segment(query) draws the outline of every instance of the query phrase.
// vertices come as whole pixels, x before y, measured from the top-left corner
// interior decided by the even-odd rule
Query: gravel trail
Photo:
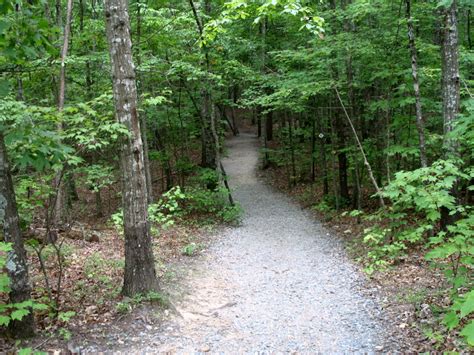
[[[381,350],[386,338],[380,309],[376,301],[359,291],[364,288],[364,279],[345,255],[342,244],[304,211],[284,195],[275,191],[257,179],[256,170],[258,159],[257,141],[251,134],[244,134],[228,141],[229,155],[224,162],[235,197],[246,211],[241,227],[226,229],[191,270],[184,281],[189,291],[176,306],[179,315],[172,315],[160,331],[155,333],[137,350],[141,352],[172,352],[183,353],[206,352],[245,353],[373,352]]]

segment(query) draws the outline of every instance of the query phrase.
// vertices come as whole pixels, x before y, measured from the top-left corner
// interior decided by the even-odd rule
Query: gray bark
[[[65,62],[68,54],[70,33],[72,15],[73,1],[71,0],[67,0],[66,18],[66,22],[64,26],[63,37],[63,43],[61,51],[60,73],[59,82],[58,107],[58,111],[62,112],[64,108],[66,85],[66,64]],[[55,201],[53,220],[53,224],[56,226],[61,223],[64,218],[64,212],[66,197],[64,184],[61,179],[62,171],[56,174],[55,185],[57,195]],[[61,122],[58,126],[58,131],[63,129]]]
[[[137,106],[137,94],[135,72],[132,56],[132,48],[127,0],[105,0],[105,9],[106,25],[112,68],[113,88],[116,114],[117,120],[128,128],[130,136],[123,139],[120,155],[120,161],[122,177],[122,198],[124,218],[125,250],[125,264],[124,281],[122,293],[128,296],[144,293],[158,289],[158,281],[156,276],[147,210],[147,192],[142,141]]]
[[[147,123],[145,114],[143,113],[140,117],[141,132],[142,136],[144,156],[145,172],[147,188],[147,199],[148,203],[153,203],[153,191],[151,171],[149,156],[149,149],[147,135]],[[139,49],[141,47],[139,46],[141,39],[141,9],[140,2],[141,1],[137,0],[136,4],[137,8],[137,18],[136,37],[138,45],[137,46],[137,63],[140,68],[141,62],[141,57]],[[141,77],[138,72],[138,89],[140,92],[141,84]]]
[[[420,161],[422,168],[427,167],[428,164],[427,159],[425,138],[424,131],[424,124],[422,112],[421,99],[418,76],[417,54],[414,31],[413,26],[413,19],[411,15],[411,0],[406,0],[406,17],[407,21],[409,45],[411,57],[412,74],[415,97],[416,121],[416,125],[418,133],[419,141],[419,147]]]
[[[201,165],[204,167],[217,170],[219,163],[219,153],[220,149],[219,145],[218,129],[216,119],[214,104],[212,98],[211,87],[211,83],[207,74],[210,74],[210,68],[209,51],[206,45],[203,44],[202,48],[205,59],[205,63],[206,76],[203,80],[203,83],[201,91],[202,102],[201,111],[201,129],[202,151],[202,158]],[[203,28],[204,24],[202,19],[198,15],[196,7],[193,0],[189,0],[189,2],[201,39],[203,35]],[[207,0],[203,4],[204,10],[208,16],[210,16],[211,10],[211,2]]]
[[[442,65],[442,82],[443,104],[444,138],[443,147],[446,158],[454,158],[458,156],[459,144],[458,140],[452,134],[457,117],[459,113],[460,101],[460,85],[459,64],[458,41],[457,6],[457,1],[453,0],[450,6],[443,11],[443,22]],[[458,213],[453,214],[446,208],[441,208],[441,229],[446,230],[448,225],[453,224],[459,217]],[[457,182],[455,182],[451,190],[451,195],[458,199]]]
[[[453,129],[459,111],[460,101],[460,86],[458,40],[457,11],[457,1],[454,0],[449,8],[444,10],[444,26],[443,30],[442,63],[443,110],[444,126],[444,146],[445,152],[448,157],[456,156],[458,152],[458,144],[456,139],[450,135]]]
[[[0,131],[0,224],[3,224],[3,230],[5,241],[12,244],[12,250],[8,254],[6,267],[10,281],[10,286],[9,301],[12,303],[17,303],[29,300],[31,291],[28,273],[27,258],[21,234],[20,226],[13,184],[10,172],[9,166],[3,133]],[[34,319],[31,310],[29,314],[23,317],[20,321],[16,320],[9,323],[9,329],[12,336],[17,337],[28,337],[34,335]]]

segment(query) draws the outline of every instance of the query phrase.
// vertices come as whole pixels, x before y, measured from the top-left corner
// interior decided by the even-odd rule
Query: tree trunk
[[[320,157],[322,165],[322,171],[323,191],[324,196],[328,195],[329,193],[329,188],[328,173],[329,175],[327,164],[326,150],[325,143],[327,139],[324,134],[323,129],[323,125],[321,121],[324,115],[320,115],[320,120],[316,121],[318,122],[318,129],[320,133],[319,141],[320,143]]]
[[[368,160],[359,137],[350,117],[340,96],[339,91],[335,87],[335,92],[343,110],[349,124],[352,130],[358,147],[360,151],[364,161],[364,165],[366,166],[369,176],[374,187],[378,195],[381,208],[385,208],[385,204],[383,198],[381,194],[381,190],[374,176],[372,168]]]
[[[290,187],[294,187],[296,184],[296,170],[295,149],[294,145],[293,128],[293,119],[292,115],[290,115],[286,114],[287,118],[288,127],[289,135],[289,147],[290,151],[291,167],[291,174],[289,184],[290,182]]]
[[[204,55],[206,76],[203,81],[201,90],[202,106],[201,112],[202,126],[202,138],[202,158],[201,165],[206,168],[217,170],[219,163],[219,142],[217,130],[217,124],[215,120],[215,112],[211,92],[211,84],[208,75],[210,72],[210,67],[209,52],[207,46],[203,43],[202,50]],[[202,20],[199,16],[193,0],[188,0],[199,32],[200,38],[203,36],[203,28],[204,24]],[[210,16],[211,8],[211,1],[205,0],[203,4],[204,10],[208,16]]]
[[[460,101],[460,85],[458,43],[457,4],[457,0],[453,0],[451,6],[444,10],[444,24],[443,33],[442,56],[442,79],[443,101],[444,135],[444,148],[447,157],[454,157],[458,155],[458,143],[456,139],[450,135],[453,129],[459,111]]]
[[[265,137],[267,141],[272,141],[273,139],[273,114],[274,113],[270,112],[266,114],[265,121]]]
[[[66,22],[64,26],[63,37],[63,43],[61,51],[59,86],[58,101],[58,110],[61,114],[64,108],[66,85],[66,59],[68,54],[70,33],[71,26],[73,2],[72,0],[67,0],[66,18]],[[66,194],[64,182],[61,178],[63,172],[58,172],[56,175],[54,185],[55,183],[56,194],[53,217],[53,225],[56,226],[63,222],[66,202]],[[62,123],[58,123],[58,129],[60,132],[63,128]]]
[[[460,82],[459,67],[457,9],[457,1],[453,0],[452,4],[443,11],[444,21],[442,51],[442,81],[443,103],[444,135],[443,147],[446,158],[456,158],[458,155],[459,144],[456,138],[452,134],[455,122],[459,113],[460,99]],[[447,226],[452,224],[460,217],[456,214],[451,214],[447,208],[441,208],[441,228],[446,230]],[[451,191],[451,195],[458,199],[457,183],[455,182]]]
[[[148,203],[152,203],[153,199],[153,191],[151,171],[150,165],[149,154],[149,150],[147,136],[147,124],[146,117],[143,112],[140,116],[140,123],[142,139],[143,143],[144,161],[146,182],[147,188],[147,199]],[[137,49],[137,63],[139,67],[141,64],[140,46],[141,38],[141,6],[140,0],[137,0],[136,4],[137,8],[137,25],[136,29]],[[138,85],[137,85],[139,92],[141,87],[141,76],[138,71]]]
[[[346,152],[344,151],[346,147],[346,136],[344,130],[344,126],[338,111],[335,111],[335,129],[337,136],[337,144],[338,150],[337,154],[338,162],[339,191],[341,199],[342,205],[346,204],[350,199],[348,185],[348,164]]]
[[[10,288],[9,299],[10,303],[19,303],[30,299],[31,290],[29,281],[26,252],[24,247],[19,223],[19,219],[13,185],[9,167],[3,132],[0,132],[0,224],[3,224],[3,230],[5,241],[12,244],[12,250],[8,253],[6,269],[10,280]],[[13,337],[31,337],[34,333],[34,318],[31,309],[29,314],[25,316],[20,320],[11,321],[9,325],[9,331]]]
[[[127,0],[105,0],[105,9],[106,27],[112,67],[113,88],[116,114],[117,120],[128,128],[130,136],[123,139],[120,155],[120,162],[122,177],[122,197],[124,220],[125,248],[125,267],[122,293],[127,296],[144,293],[158,289],[158,281],[156,276],[147,210],[147,196],[145,170],[140,125],[137,108],[137,93],[135,75],[135,70],[132,58],[129,17],[128,13]]]
[[[234,135],[239,135],[240,132],[239,131],[235,109],[235,108],[237,104],[237,94],[238,90],[237,85],[234,85],[231,92],[232,105],[231,108],[231,115],[232,119],[233,131]]]
[[[419,141],[419,150],[421,167],[428,167],[425,141],[424,128],[424,123],[422,113],[421,98],[418,78],[417,55],[413,25],[413,19],[411,15],[411,0],[406,0],[406,15],[408,30],[408,35],[411,58],[413,84],[415,96],[416,120],[416,125],[418,133]]]

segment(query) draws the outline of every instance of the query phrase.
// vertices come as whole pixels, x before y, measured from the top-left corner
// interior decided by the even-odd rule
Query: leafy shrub
[[[366,271],[371,272],[385,267],[402,256],[413,246],[418,245],[427,251],[426,258],[435,266],[442,269],[451,286],[450,293],[452,304],[443,321],[449,331],[463,325],[462,333],[470,345],[474,345],[474,324],[472,320],[467,324],[465,323],[474,311],[473,281],[472,274],[474,267],[474,218],[471,207],[461,205],[451,193],[455,185],[468,185],[474,177],[473,169],[461,169],[455,160],[438,160],[429,167],[407,172],[403,171],[396,174],[395,179],[383,190],[383,196],[394,202],[388,211],[382,211],[367,218],[379,222],[364,231],[364,241],[370,248],[366,260]],[[446,231],[440,230],[441,214],[442,209],[448,210],[450,214],[458,215],[458,221],[453,225],[448,226]]]
[[[184,194],[179,186],[176,186],[171,189],[163,194],[160,200],[155,204],[151,204],[148,208],[149,220],[153,223],[158,225],[163,228],[171,227],[175,222],[176,219],[182,215],[182,210],[179,203],[186,198],[186,195]]]

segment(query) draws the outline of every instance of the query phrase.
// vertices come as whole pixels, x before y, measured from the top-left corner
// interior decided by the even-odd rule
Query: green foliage
[[[110,186],[115,182],[114,175],[114,171],[113,167],[107,166],[100,164],[93,164],[87,166],[76,169],[76,173],[83,174],[83,179],[82,183],[90,190],[94,192],[98,192],[104,188]]]
[[[474,300],[472,272],[474,268],[474,218],[471,207],[460,205],[452,194],[453,187],[472,182],[473,177],[471,169],[461,169],[459,163],[451,160],[438,160],[429,167],[407,172],[398,172],[394,180],[384,189],[383,196],[394,202],[389,210],[378,216],[372,216],[372,221],[375,217],[381,222],[365,230],[363,240],[370,248],[366,261],[366,270],[370,273],[387,266],[404,254],[414,245],[421,245],[427,251],[425,257],[437,267],[443,270],[446,278],[451,284],[452,305],[442,321],[450,331],[461,326],[461,331],[470,345],[473,341],[470,323],[465,324],[474,309]],[[442,209],[446,209],[452,215],[458,216],[456,223],[448,226],[446,231],[439,229]]]
[[[48,306],[36,302],[32,300],[29,300],[18,303],[0,303],[0,326],[8,326],[11,321],[17,320],[21,320],[32,311],[37,310],[39,311],[48,309]],[[5,270],[8,265],[8,253],[12,252],[12,247],[10,243],[0,242],[0,270],[4,270],[0,274],[0,296],[3,297],[10,292],[10,280]]]
[[[116,303],[116,308],[117,313],[125,314],[131,312],[135,308],[140,305],[146,302],[158,305],[162,307],[168,307],[169,303],[168,298],[164,294],[157,292],[152,291],[144,295],[140,293],[132,298],[125,298],[120,302]]]
[[[184,246],[182,250],[182,254],[188,256],[193,256],[200,248],[200,246],[198,244],[194,243],[190,243],[185,246]]]
[[[163,194],[159,201],[155,204],[151,204],[148,209],[149,216],[149,220],[153,223],[163,228],[167,228],[175,224],[176,219],[182,215],[182,211],[179,203],[185,199],[185,195],[179,186],[176,186],[171,189]]]

